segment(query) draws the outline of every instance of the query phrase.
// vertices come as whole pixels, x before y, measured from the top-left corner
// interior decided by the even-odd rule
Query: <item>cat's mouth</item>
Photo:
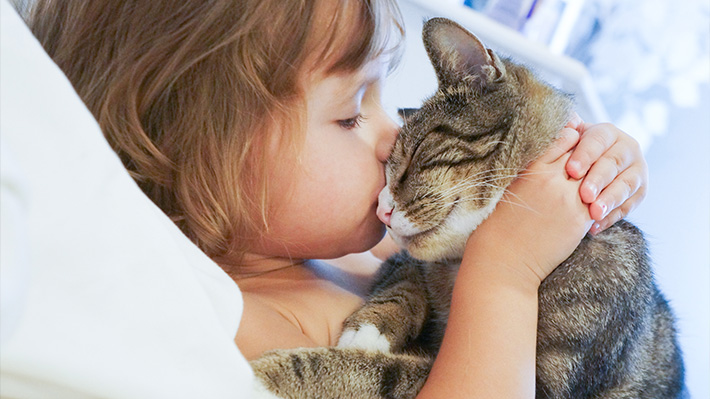
[[[395,227],[397,226],[392,227],[388,226],[388,230],[396,243],[402,247],[409,249],[411,245],[416,245],[427,237],[436,234],[441,228],[445,226],[447,222],[456,208],[459,198],[456,198],[440,222],[430,227],[412,234],[404,234]]]

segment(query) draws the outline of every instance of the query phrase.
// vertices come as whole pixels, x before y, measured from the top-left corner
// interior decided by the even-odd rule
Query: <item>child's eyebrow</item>
[[[377,83],[383,76],[382,71],[373,68],[371,72],[367,73],[359,74],[356,78],[352,84],[348,84],[348,86],[351,90],[349,91],[352,93],[351,97],[359,93],[368,87],[372,85]]]
[[[367,85],[363,84],[357,87],[348,85],[345,89],[336,94],[337,98],[334,104],[338,107],[349,107],[353,105],[353,99],[362,98],[365,86]]]
[[[351,106],[354,98],[361,98],[368,87],[376,83],[383,78],[386,72],[381,68],[372,64],[366,65],[357,71],[349,74],[341,75],[334,94],[335,97],[332,103],[334,107],[344,107]]]
[[[365,64],[358,70],[350,75],[348,84],[359,87],[366,85],[372,84],[383,78],[387,72],[386,64],[380,60],[371,60]]]

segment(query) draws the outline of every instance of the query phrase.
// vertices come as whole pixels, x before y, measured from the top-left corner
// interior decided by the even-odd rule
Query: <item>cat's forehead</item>
[[[433,110],[427,109],[425,105],[406,119],[405,120],[398,136],[396,144],[401,150],[406,150],[419,144],[426,136],[430,127],[430,123],[437,118]]]
[[[440,90],[425,102],[419,110],[411,115],[404,121],[399,138],[403,145],[416,145],[426,138],[438,126],[445,125],[455,127],[469,124],[476,121],[482,122],[497,118],[504,108],[497,106],[491,107],[493,101],[489,99],[482,99],[471,94],[469,89],[463,86],[452,86]]]
[[[448,123],[449,119],[455,116],[451,109],[447,109],[443,101],[437,101],[436,95],[424,103],[420,109],[406,118],[398,136],[395,146],[395,151],[398,150],[404,156],[418,147],[427,137],[434,128],[442,123]]]

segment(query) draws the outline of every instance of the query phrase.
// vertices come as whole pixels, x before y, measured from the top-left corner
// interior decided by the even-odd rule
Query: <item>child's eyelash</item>
[[[338,120],[337,122],[340,126],[341,127],[347,130],[349,130],[360,127],[360,125],[365,119],[364,115],[359,114],[358,115],[352,118],[350,118],[342,120]]]

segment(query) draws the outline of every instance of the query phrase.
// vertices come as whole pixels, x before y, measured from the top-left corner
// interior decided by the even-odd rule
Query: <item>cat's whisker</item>
[[[545,171],[529,171],[527,170],[522,172],[517,176],[523,178],[529,176],[544,175],[554,173],[558,173],[558,171],[551,170]]]
[[[440,197],[443,199],[447,199],[453,196],[456,196],[464,192],[468,191],[472,189],[483,187],[491,187],[495,189],[500,189],[504,186],[496,184],[499,181],[505,180],[516,177],[518,175],[509,174],[505,175],[491,176],[484,180],[480,180],[472,179],[468,184],[458,185],[445,190],[440,193]]]
[[[452,206],[461,203],[477,201],[490,201],[492,198],[489,196],[473,196],[469,197],[462,197],[458,198],[452,202],[444,203],[445,206]]]
[[[458,186],[443,192],[438,196],[442,201],[446,201],[453,197],[458,197],[462,194],[473,189],[485,187],[486,188],[493,188],[495,193],[504,188],[503,186],[495,184],[491,182],[478,181],[471,184],[464,186]]]
[[[521,197],[507,189],[506,189],[503,196],[499,202],[501,202],[517,206],[524,209],[540,214],[541,213],[526,203]],[[509,197],[513,197],[512,199]]]
[[[503,186],[496,184],[492,181],[488,182],[489,181],[479,181],[463,186],[459,186],[443,193],[442,194],[443,197],[448,197],[458,195],[464,193],[473,189],[484,187],[491,187],[497,189],[503,188]]]

